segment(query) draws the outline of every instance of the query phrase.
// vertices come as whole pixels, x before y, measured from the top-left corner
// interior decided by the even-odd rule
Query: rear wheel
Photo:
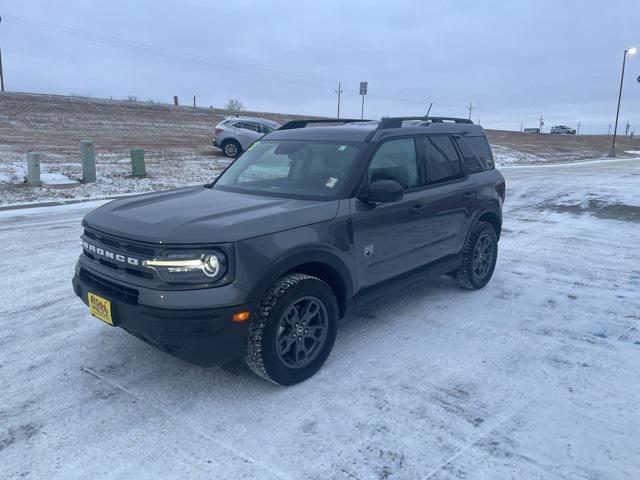
[[[305,274],[293,273],[280,278],[265,294],[259,306],[252,317],[249,329],[248,347],[245,359],[248,366],[258,375],[270,381],[283,385],[293,385],[310,377],[323,365],[332,349],[337,331],[338,309],[335,297],[330,287],[320,279]]]
[[[241,152],[241,148],[238,142],[231,140],[227,140],[222,143],[222,149],[225,156],[232,158],[236,158]]]
[[[486,222],[478,222],[473,228],[464,249],[462,266],[457,270],[455,275],[458,285],[463,288],[473,290],[483,288],[490,280],[494,271],[497,258],[498,249],[498,245],[496,233],[492,226]]]

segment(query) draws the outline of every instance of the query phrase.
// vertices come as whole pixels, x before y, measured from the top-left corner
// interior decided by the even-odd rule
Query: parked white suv
[[[238,156],[252,144],[264,135],[273,131],[280,127],[278,123],[268,119],[249,117],[226,117],[223,121],[216,125],[215,130],[215,135],[213,139],[213,145],[223,150],[225,156],[233,158]]]

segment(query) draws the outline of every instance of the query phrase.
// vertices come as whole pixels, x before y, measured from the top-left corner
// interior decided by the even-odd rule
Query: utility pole
[[[629,121],[627,121],[627,123],[625,127],[625,137],[627,137],[630,129],[631,127]]]
[[[612,125],[610,124],[609,123],[608,130],[608,135],[612,134],[611,133],[611,129]]]
[[[2,65],[2,59],[1,48],[0,51],[0,92],[4,92],[4,79]],[[2,17],[0,17],[0,24],[2,20]]]
[[[637,47],[632,47],[624,50],[623,59],[619,92],[617,103],[616,116],[612,145],[609,152],[608,157],[616,157],[616,152],[615,145],[616,141],[617,131],[619,115],[620,110],[621,98],[623,87],[626,59],[628,55],[634,55],[637,51]]]
[[[4,84],[4,79],[2,65],[2,53],[0,48],[0,92],[4,92],[5,91]]]
[[[539,128],[541,134],[543,129],[544,124],[544,120],[542,114],[539,119]]]
[[[341,82],[339,82],[338,87],[338,89],[333,91],[337,94],[337,118],[340,118],[340,112],[341,94],[343,93],[343,89],[341,89]]]
[[[581,122],[579,121],[577,126],[577,130],[576,135],[579,135],[580,134]]]
[[[474,108],[472,102],[470,102],[470,104],[468,108],[469,112],[469,120],[471,120],[471,116],[472,110],[476,109],[475,108],[475,106]]]

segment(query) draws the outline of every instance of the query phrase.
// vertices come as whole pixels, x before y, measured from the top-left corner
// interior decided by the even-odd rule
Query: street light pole
[[[621,77],[617,107],[616,117],[614,129],[613,140],[611,148],[609,152],[609,157],[616,157],[615,147],[619,115],[623,85],[624,76],[626,60],[627,55],[634,55],[638,49],[634,46],[633,48],[625,49],[623,57],[623,60]]]

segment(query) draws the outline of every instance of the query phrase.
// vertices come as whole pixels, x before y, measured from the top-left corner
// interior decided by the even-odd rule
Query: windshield
[[[334,197],[343,185],[359,151],[358,143],[292,141],[257,141],[227,169],[215,183],[214,188],[218,189],[277,196],[310,197]]]

